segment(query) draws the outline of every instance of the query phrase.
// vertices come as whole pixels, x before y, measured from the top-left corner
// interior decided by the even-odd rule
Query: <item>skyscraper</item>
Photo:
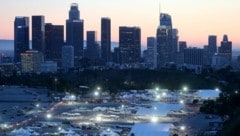
[[[155,54],[156,56],[155,63],[155,67],[158,68],[164,67],[167,62],[168,62],[169,58],[169,54],[168,49],[170,40],[169,42],[169,32],[167,28],[163,26],[160,26],[157,30],[157,39],[156,37],[157,41]]]
[[[184,49],[187,48],[187,42],[185,41],[179,41],[179,51],[180,53],[184,53]]]
[[[209,50],[211,54],[212,57],[216,52],[217,54],[217,36],[213,35],[210,35],[208,38],[208,42]]]
[[[176,62],[176,57],[178,50],[178,42],[179,38],[178,33],[178,29],[172,29],[172,38],[170,46],[170,52],[169,50],[170,54],[170,60],[168,61]]]
[[[51,23],[47,23],[45,26],[45,34],[46,48],[45,57],[46,60],[50,60],[60,62],[61,60],[61,53],[62,47],[64,43],[64,26],[60,25],[52,25]]]
[[[32,49],[35,50],[36,50],[42,53],[43,55],[45,52],[45,17],[43,16],[32,16]]]
[[[22,72],[25,73],[33,73],[40,72],[40,66],[43,61],[43,54],[39,52],[36,50],[29,50],[23,53],[21,53],[21,64]]]
[[[84,37],[84,21],[80,19],[80,11],[78,9],[78,4],[74,3],[70,5],[72,6],[71,7],[69,13],[69,18],[66,22],[66,39],[67,45],[72,45],[74,48],[74,60],[75,66],[79,66],[79,61],[83,56]]]
[[[80,20],[80,12],[78,8],[78,4],[76,3],[72,3],[70,8],[69,15],[69,20]]]
[[[187,47],[187,42],[185,41],[179,41],[178,46],[178,52],[175,57],[175,63],[179,65],[182,65],[184,62],[184,49],[188,48]]]
[[[160,16],[160,22],[159,27],[158,27],[156,36],[157,42],[155,50],[155,68],[159,68],[164,67],[166,63],[170,62],[175,61],[174,56],[177,51],[177,49],[178,33],[177,29],[173,29],[175,30],[173,32],[172,25],[172,21],[171,16],[165,13],[161,13]],[[174,36],[174,41],[173,39]]]
[[[121,64],[128,64],[135,63],[139,63],[141,59],[141,29],[138,27],[119,27],[119,43]]]
[[[223,36],[223,42],[222,40],[221,45],[218,49],[218,54],[223,56],[227,57],[227,58],[229,62],[230,63],[232,59],[232,42],[230,41],[228,41],[228,36],[226,35]]]
[[[187,48],[185,49],[184,50],[184,63],[190,65],[202,65],[204,64],[204,60],[203,53],[204,55],[203,49],[197,48]]]
[[[86,57],[92,60],[96,60],[99,59],[100,55],[98,42],[97,44],[96,40],[96,32],[94,31],[87,31],[87,55]]]
[[[29,50],[29,18],[27,17],[16,17],[14,23],[14,61],[16,62],[20,62],[20,54],[25,52],[25,51]]]
[[[101,21],[101,57],[105,62],[109,62],[111,59],[111,22],[110,18],[102,18]]]
[[[148,37],[147,40],[147,50],[146,54],[147,56],[146,57],[148,58],[145,59],[147,64],[148,64],[149,67],[152,68],[154,64],[154,50],[156,39],[155,37]]]
[[[164,26],[168,29],[172,29],[172,20],[170,15],[165,13],[161,13],[160,16],[160,26]]]

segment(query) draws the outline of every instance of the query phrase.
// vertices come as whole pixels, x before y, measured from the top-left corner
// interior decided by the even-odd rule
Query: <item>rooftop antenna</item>
[[[159,0],[159,15],[161,12],[161,2]]]
[[[159,1],[159,24],[161,20],[161,1]]]

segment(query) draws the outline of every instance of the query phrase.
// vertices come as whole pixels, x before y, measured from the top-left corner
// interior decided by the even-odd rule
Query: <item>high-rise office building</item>
[[[69,69],[74,67],[74,47],[70,45],[66,45],[62,47],[62,69],[64,69],[66,71],[70,70]]]
[[[24,53],[21,53],[21,64],[22,72],[25,73],[33,73],[40,72],[40,68],[41,64],[43,61],[43,55],[42,53],[37,51],[38,50],[29,50]]]
[[[141,59],[141,29],[138,27],[119,27],[119,40],[120,56],[121,64],[128,64],[135,63],[139,63]]]
[[[154,63],[154,50],[156,39],[155,37],[148,37],[147,40],[147,47],[146,54],[145,63],[147,63],[147,64],[151,69],[153,67]]]
[[[164,26],[168,29],[172,29],[172,20],[170,15],[165,13],[161,13],[160,16],[160,26]]]
[[[212,56],[213,58],[214,54],[211,50],[211,49],[209,45],[205,45],[203,49],[204,51],[204,65],[209,66],[210,66],[212,61]]]
[[[97,44],[96,39],[96,32],[94,31],[87,31],[87,56],[84,56],[92,60],[96,60],[99,59],[100,55],[98,42]]]
[[[170,43],[170,51],[169,49],[170,57],[169,62],[176,62],[177,58],[178,46],[178,42],[179,38],[178,33],[178,29],[172,29],[172,37],[169,38],[173,38],[172,39]]]
[[[47,23],[46,25],[45,23],[45,40],[46,46],[45,59],[48,60],[59,62],[61,62],[61,56],[62,50],[61,52],[64,42],[64,26],[60,25],[52,25],[51,23]]]
[[[178,32],[175,28],[173,32],[172,25],[172,21],[171,16],[165,13],[161,13],[160,16],[160,22],[159,26],[157,30],[156,38],[157,42],[155,49],[155,68],[159,68],[163,67],[169,62],[175,61],[174,56],[176,54],[177,50]],[[173,39],[174,36],[174,41]]]
[[[184,53],[184,49],[187,48],[187,42],[185,41],[179,41],[179,51],[180,53]]]
[[[204,53],[203,49],[197,48],[188,48],[184,49],[184,63],[190,65],[197,65],[202,66],[204,63]]]
[[[167,27],[160,26],[157,31],[157,36],[156,41],[157,39],[156,49],[155,47],[156,51],[155,50],[156,54],[155,67],[158,68],[164,67],[167,62],[168,62],[169,58],[169,54],[168,49],[170,40],[169,42],[169,36],[167,35],[169,35],[168,31],[169,33],[168,29],[165,28]]]
[[[213,35],[209,35],[208,38],[208,45],[204,46],[204,65],[209,66],[211,65],[213,56],[215,55],[216,52],[217,54],[217,36]]]
[[[43,16],[32,16],[32,49],[35,50],[36,50],[44,54],[45,52],[45,17]]]
[[[80,12],[78,8],[78,4],[76,3],[72,3],[70,8],[69,15],[69,20],[80,20]]]
[[[71,7],[69,13],[69,18],[66,22],[66,41],[67,45],[72,45],[74,48],[74,60],[75,66],[79,66],[79,60],[84,57],[83,56],[84,36],[84,21],[80,19],[80,12],[78,8],[78,4],[74,3],[70,5],[72,6]]]
[[[25,52],[25,51],[29,50],[29,18],[27,17],[16,17],[14,23],[14,61],[16,62],[20,62],[20,54]]]
[[[222,40],[221,45],[218,49],[218,54],[224,56],[226,56],[229,62],[230,63],[232,59],[232,42],[230,41],[228,41],[228,36],[226,35],[223,36],[223,42]]]
[[[188,48],[187,47],[187,42],[185,41],[179,41],[178,46],[178,51],[175,57],[175,63],[180,65],[184,63],[184,49]]]
[[[209,48],[208,46],[209,50],[209,51],[212,57],[216,52],[217,54],[217,36],[213,35],[210,35],[208,38],[208,44]]]
[[[111,22],[110,18],[102,18],[101,21],[101,58],[106,62],[110,62],[111,60]]]

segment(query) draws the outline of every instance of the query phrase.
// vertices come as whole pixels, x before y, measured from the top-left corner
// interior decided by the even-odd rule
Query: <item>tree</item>
[[[134,132],[133,134],[132,132],[130,136],[135,136]]]

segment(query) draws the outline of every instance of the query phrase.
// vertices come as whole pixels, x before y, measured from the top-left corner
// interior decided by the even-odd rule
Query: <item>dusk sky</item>
[[[118,26],[137,26],[141,27],[142,33],[142,44],[145,45],[147,36],[156,36],[156,29],[159,23],[159,0],[1,0],[0,17],[0,39],[13,39],[13,24],[15,16],[45,15],[46,22],[61,25],[65,25],[65,22],[68,17],[68,13],[71,3],[75,2],[79,4],[80,13],[81,18],[85,20],[85,31],[90,30],[95,30],[99,33],[97,39],[100,40],[100,21],[101,17],[110,17],[112,22],[112,41],[118,41]],[[218,45],[220,42],[224,34],[227,34],[230,40],[233,41],[234,48],[240,48],[240,0],[161,0],[161,11],[169,14],[172,16],[173,26],[179,30],[179,40],[187,40],[188,45],[201,47],[207,43],[208,35],[212,34],[218,36]]]

